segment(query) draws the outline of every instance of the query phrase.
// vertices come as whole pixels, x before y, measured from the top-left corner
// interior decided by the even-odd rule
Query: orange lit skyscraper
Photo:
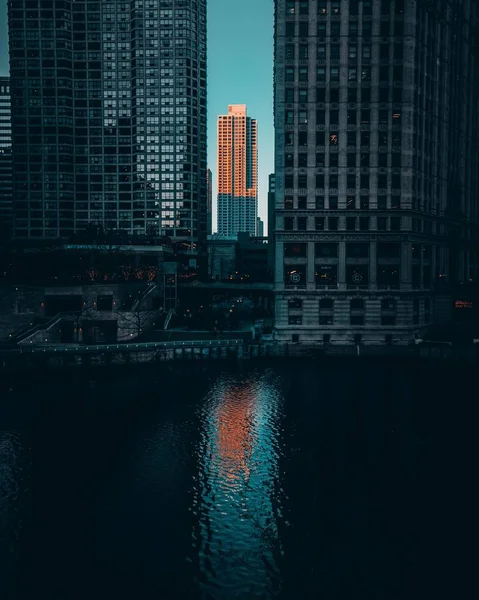
[[[252,235],[256,235],[257,203],[258,199],[257,184],[257,121],[247,116],[246,105],[229,105],[228,110],[228,115],[219,115],[218,120],[218,234],[223,235],[236,235],[240,232],[247,232]]]

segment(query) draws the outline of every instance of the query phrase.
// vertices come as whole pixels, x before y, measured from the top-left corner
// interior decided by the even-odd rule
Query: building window
[[[299,209],[303,210],[307,208],[307,197],[305,196],[298,196],[298,202],[297,200],[298,209]]]
[[[308,37],[309,33],[309,26],[308,22],[300,22],[299,25],[299,36],[300,38],[304,38]]]
[[[292,242],[294,243],[284,243],[284,257],[289,258],[306,258],[307,254],[307,243],[298,243]]]
[[[347,217],[346,220],[346,230],[349,231],[355,231],[356,227],[356,218],[354,217]]]
[[[323,217],[316,217],[315,220],[315,227],[316,231],[323,231],[325,227],[325,218]]]
[[[337,210],[338,208],[338,196],[334,195],[330,195],[329,198],[329,209],[332,210]]]
[[[328,229],[331,231],[337,231],[338,229],[338,223],[339,219],[336,217],[329,217],[328,222]]]
[[[367,285],[369,281],[369,265],[346,265],[346,274],[347,286],[353,288]]]
[[[381,326],[392,326],[396,325],[396,301],[391,298],[386,298],[381,301]]]
[[[333,299],[329,298],[324,298],[319,301],[319,325],[333,325],[334,321],[334,303]]]
[[[299,89],[299,103],[302,104],[307,103],[308,101],[308,90],[306,89]]]
[[[334,87],[330,88],[330,102],[333,103],[338,103],[339,101],[339,88],[337,87]]]
[[[401,245],[398,243],[377,243],[377,257],[386,259],[395,258],[400,259]]]
[[[288,231],[292,231],[294,227],[294,219],[291,217],[284,217],[284,230]]]
[[[306,265],[284,265],[284,281],[286,286],[290,286],[305,287],[306,283]]]
[[[429,323],[431,320],[431,300],[427,297],[424,301],[424,318],[426,323]]]
[[[320,60],[325,60],[326,58],[326,45],[324,44],[318,44],[317,49],[317,59]]]
[[[302,325],[302,315],[288,315],[288,324],[291,325]]]
[[[326,71],[325,67],[318,67],[317,70],[317,80],[320,81],[325,81],[326,79]]]
[[[289,60],[293,60],[295,57],[295,44],[286,44],[285,49],[285,58]]]
[[[418,325],[420,321],[420,304],[419,299],[414,299],[413,302],[413,323],[414,325]]]
[[[299,174],[298,177],[298,188],[303,189],[307,187],[307,175],[305,174]]]
[[[385,217],[378,217],[377,220],[377,227],[378,231],[386,231],[387,229],[387,218]]]
[[[372,13],[372,1],[370,0],[363,0],[363,15],[371,15]]]
[[[400,231],[401,227],[401,218],[399,217],[391,217],[391,231]]]
[[[286,67],[285,72],[285,81],[288,82],[294,82],[295,80],[295,72],[293,67]]]
[[[294,88],[286,88],[285,91],[285,102],[288,103],[294,103],[295,99],[294,92]]]
[[[346,244],[346,259],[365,258],[369,258],[369,243],[360,243],[352,242]]]
[[[288,309],[291,310],[302,310],[303,306],[303,300],[299,298],[292,298],[288,300]]]
[[[331,37],[339,37],[340,35],[340,27],[341,23],[337,21],[331,23]]]
[[[400,284],[399,273],[399,265],[377,265],[377,282],[380,287],[393,288],[398,288]]]
[[[288,22],[287,24],[286,22],[286,28],[285,32],[286,36],[287,37],[291,38],[295,36],[295,23]]]
[[[299,5],[299,11],[300,15],[307,15],[309,12],[309,4],[308,0],[300,0]]]
[[[306,67],[300,67],[299,70],[299,81],[302,82],[307,82],[308,80],[308,68]]]
[[[337,283],[337,265],[332,265],[318,264],[315,268],[315,281],[317,286],[328,286],[336,287]]]
[[[294,0],[287,0],[286,3],[286,14],[290,15],[294,15],[296,10],[296,1]]]
[[[298,221],[297,219],[298,225],[298,230],[301,231],[306,231],[307,229],[307,217],[298,217]]]
[[[360,198],[360,209],[363,210],[368,210],[370,205],[369,204],[369,196],[363,195],[361,195]]]
[[[331,67],[330,72],[330,80],[333,81],[339,81],[339,68],[335,67]]]

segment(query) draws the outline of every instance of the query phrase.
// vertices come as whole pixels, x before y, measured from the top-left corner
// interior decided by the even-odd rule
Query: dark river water
[[[477,380],[474,369],[398,365],[342,360],[324,364],[301,359],[267,363],[196,365],[173,369],[139,366],[126,370],[78,371],[74,374],[29,374],[1,389],[0,410],[0,599],[136,598],[179,599],[401,599],[470,596],[475,566],[476,528]]]

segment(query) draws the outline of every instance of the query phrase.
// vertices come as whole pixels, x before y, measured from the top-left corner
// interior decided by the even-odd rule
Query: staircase
[[[58,313],[57,315],[48,320],[39,323],[18,333],[10,338],[11,343],[19,345],[23,345],[31,343],[41,343],[45,341],[45,337],[54,330],[56,326],[60,324],[65,318],[71,318],[71,314],[67,313]]]
[[[171,320],[174,313],[173,309],[170,309],[165,319],[164,326],[164,330],[167,330]]]

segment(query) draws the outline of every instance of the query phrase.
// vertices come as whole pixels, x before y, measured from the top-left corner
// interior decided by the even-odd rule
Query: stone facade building
[[[457,284],[478,280],[479,158],[479,57],[473,50],[479,23],[479,5],[469,0],[438,1],[417,0],[275,0],[275,250],[276,340],[310,343],[408,343],[446,315],[449,302],[448,291]]]

